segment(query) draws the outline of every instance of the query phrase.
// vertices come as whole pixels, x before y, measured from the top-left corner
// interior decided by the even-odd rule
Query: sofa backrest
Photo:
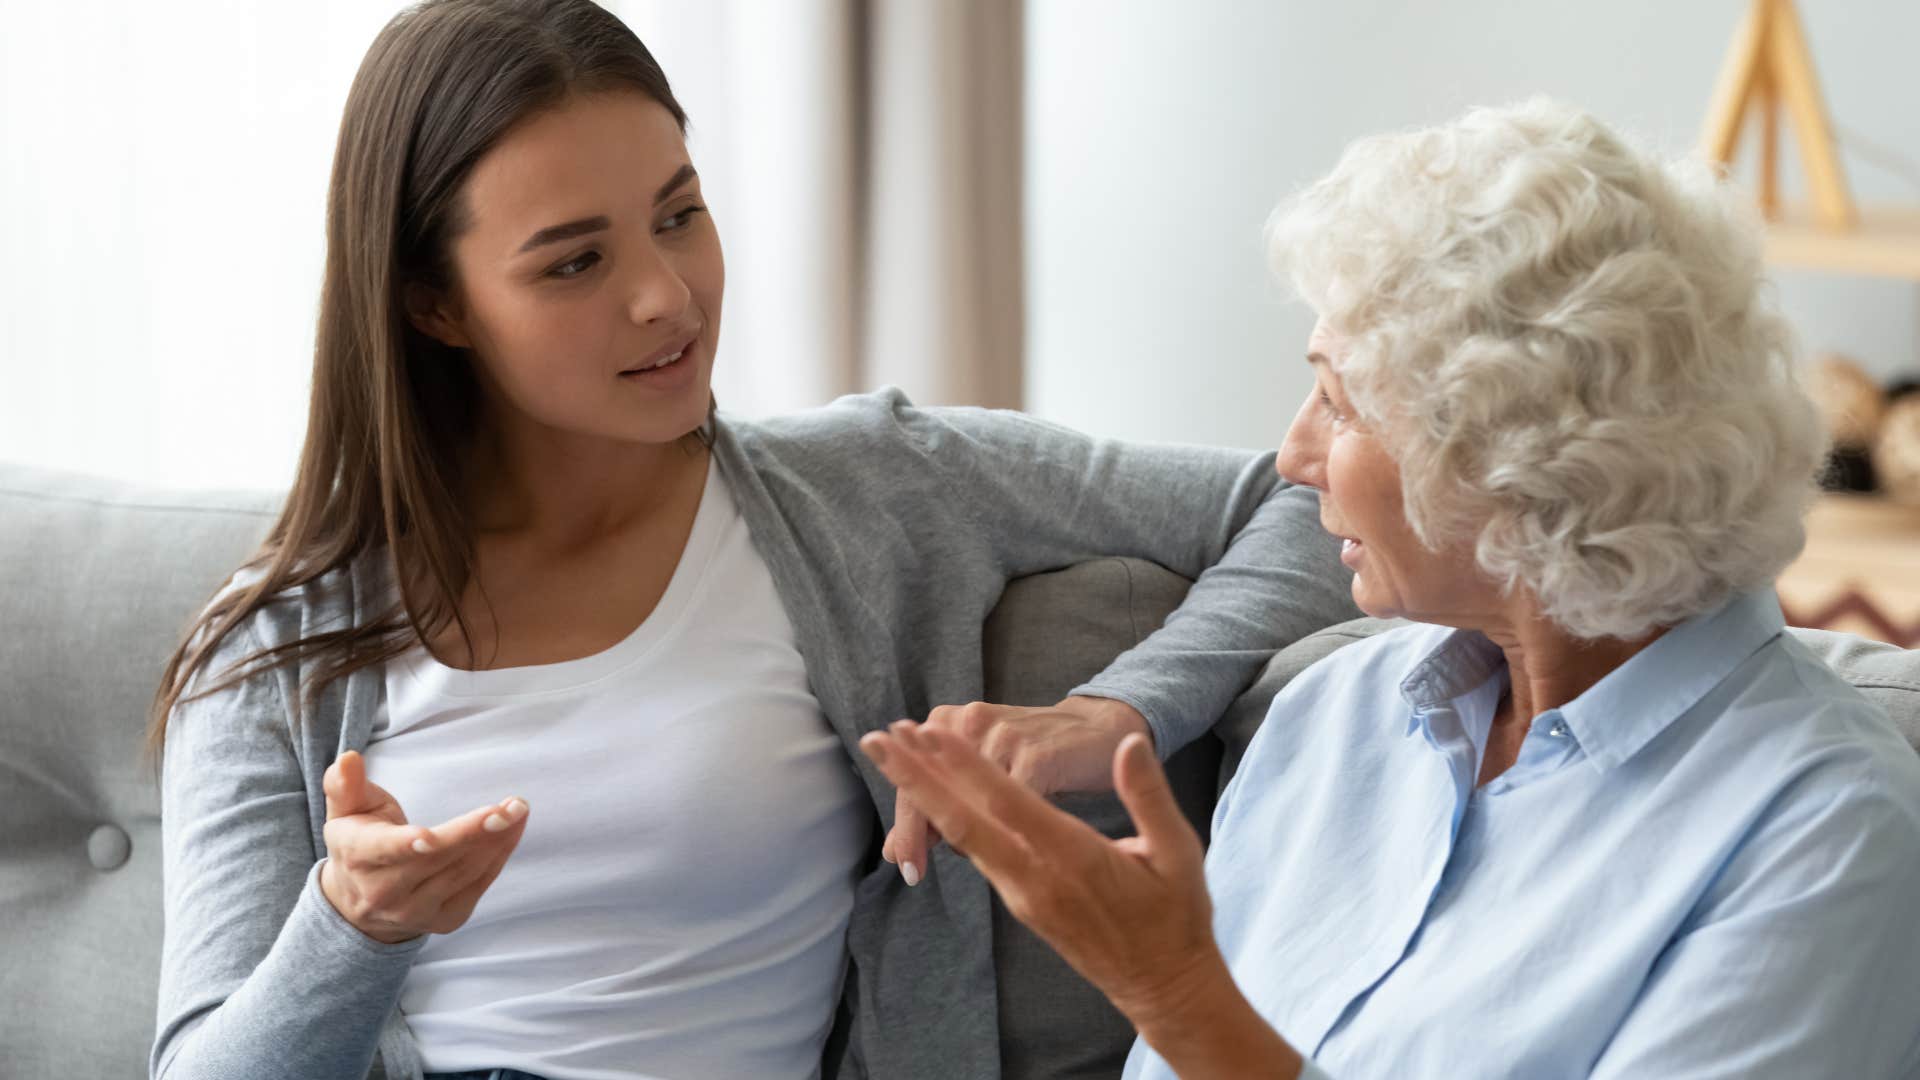
[[[153,1030],[162,929],[159,806],[153,771],[141,756],[145,714],[165,662],[185,622],[259,542],[271,523],[277,499],[260,493],[178,492],[0,464],[0,771],[0,997],[0,1071],[10,1076],[144,1077]]]
[[[146,707],[183,622],[260,542],[278,505],[275,495],[253,492],[176,492],[0,464],[0,825],[0,1001],[0,1054],[7,1076],[143,1077],[153,1026],[161,926],[159,816],[156,784],[140,753]],[[1185,596],[1186,580],[1137,559],[1099,559],[1011,583],[984,627],[986,698],[1013,704],[1049,704],[1156,629]],[[1127,1052],[1133,1033],[1115,1010],[996,902],[994,949],[1005,1076],[1018,1079],[1111,1076]],[[1214,800],[1279,688],[1314,660],[1392,624],[1362,619],[1325,630],[1280,652],[1214,730],[1168,763],[1176,794],[1204,833]],[[1910,740],[1920,744],[1920,655],[1841,634],[1794,631],[1900,720]],[[1064,796],[1059,802],[1111,836],[1132,831],[1113,796]]]

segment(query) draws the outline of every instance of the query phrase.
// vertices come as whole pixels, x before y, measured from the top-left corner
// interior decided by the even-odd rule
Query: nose
[[[643,246],[629,280],[629,316],[638,326],[661,321],[678,321],[686,311],[691,301],[691,292],[671,258],[653,244]]]
[[[1325,491],[1326,433],[1313,407],[1314,394],[1311,390],[1290,426],[1276,456],[1275,469],[1284,481]]]

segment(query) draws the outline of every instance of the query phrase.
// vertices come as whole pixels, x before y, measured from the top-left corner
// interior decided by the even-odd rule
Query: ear
[[[411,282],[404,287],[403,296],[409,322],[420,332],[449,346],[459,348],[471,348],[471,340],[465,331],[459,310],[451,298],[420,282]]]

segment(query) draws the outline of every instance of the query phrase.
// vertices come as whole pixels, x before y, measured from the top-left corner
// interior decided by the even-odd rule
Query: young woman
[[[152,742],[162,756],[167,925],[153,1076],[296,1076],[314,1079],[458,1074],[568,1078],[816,1075],[842,998],[847,1045],[823,1064],[844,1074],[990,1076],[998,1072],[988,890],[964,861],[902,833],[874,860],[875,826],[895,824],[896,791],[849,748],[895,719],[939,715],[1044,792],[1098,783],[1119,740],[1139,731],[1166,755],[1205,729],[1274,648],[1353,611],[1312,491],[1275,482],[1270,455],[1101,443],[1012,413],[916,409],[895,391],[755,424],[714,414],[710,389],[724,289],[720,245],[682,136],[685,118],[656,62],[626,27],[586,0],[432,0],[397,17],[374,42],[351,89],[336,149],[309,431],[286,508],[262,547],[196,619],[158,691]],[[1141,555],[1198,580],[1166,627],[1053,708],[953,707],[981,697],[980,626],[1008,579],[1102,554]]]

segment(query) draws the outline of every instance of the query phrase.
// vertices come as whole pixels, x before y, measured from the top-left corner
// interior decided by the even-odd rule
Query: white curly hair
[[[1282,204],[1267,225],[1271,262],[1351,347],[1336,367],[1361,421],[1375,428],[1401,467],[1405,511],[1416,536],[1431,548],[1470,543],[1481,569],[1505,588],[1531,589],[1547,617],[1578,638],[1634,637],[1715,608],[1733,593],[1771,582],[1804,546],[1803,521],[1828,444],[1815,408],[1800,382],[1794,339],[1763,273],[1757,217],[1703,161],[1665,161],[1632,146],[1586,113],[1550,99],[1476,110],[1442,127],[1365,138],[1348,147],[1331,174]]]

